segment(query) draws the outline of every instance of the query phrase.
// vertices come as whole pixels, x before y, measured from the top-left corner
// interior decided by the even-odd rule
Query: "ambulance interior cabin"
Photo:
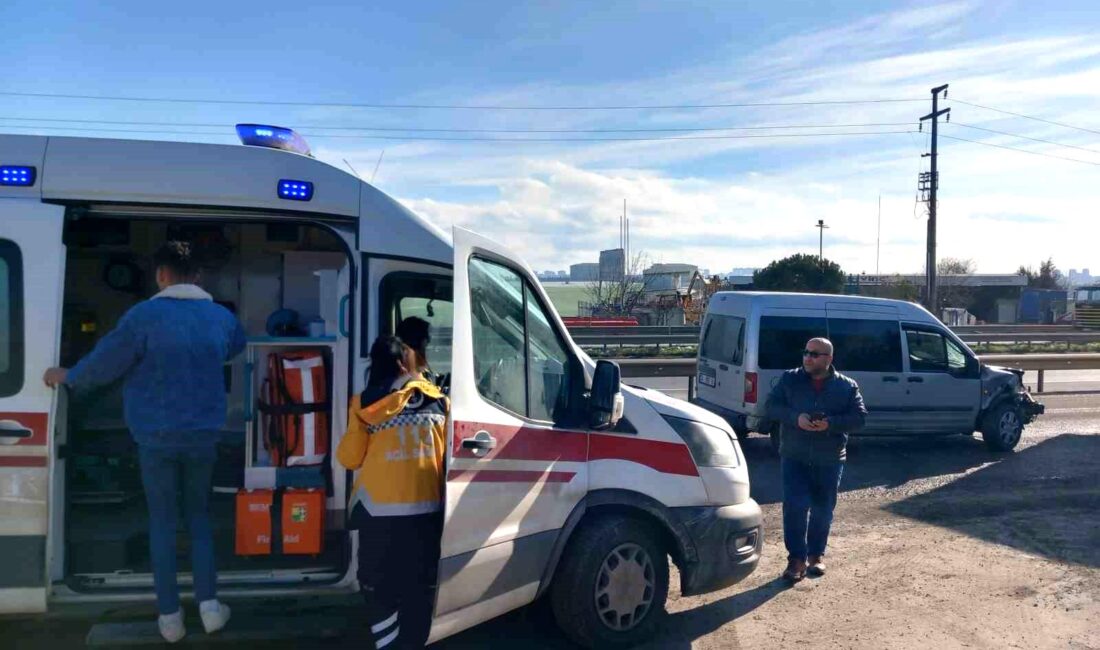
[[[348,367],[346,339],[337,336],[346,303],[348,254],[340,238],[326,227],[283,221],[251,222],[139,219],[104,214],[82,215],[73,210],[64,230],[67,254],[61,351],[61,364],[70,368],[110,331],[128,309],[158,292],[150,256],[165,240],[187,240],[203,253],[200,285],[242,321],[249,339],[246,351],[225,365],[223,379],[228,400],[228,417],[220,438],[210,504],[221,585],[250,585],[336,581],[346,566],[343,472],[332,473],[331,441],[346,421]],[[123,419],[122,382],[85,394],[67,393],[63,455],[66,504],[64,519],[66,582],[75,590],[147,587],[152,583],[146,508],[135,445]],[[181,575],[190,572],[190,546],[181,504],[178,534],[178,565]]]

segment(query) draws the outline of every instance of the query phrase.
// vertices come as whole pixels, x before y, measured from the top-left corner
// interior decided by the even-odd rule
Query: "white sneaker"
[[[169,643],[175,643],[181,640],[187,632],[185,631],[182,609],[173,614],[167,615],[160,615],[158,618],[158,626],[161,636]]]
[[[230,618],[231,612],[230,608],[216,599],[200,602],[200,614],[203,626],[207,634],[211,634],[220,630],[225,627]]]

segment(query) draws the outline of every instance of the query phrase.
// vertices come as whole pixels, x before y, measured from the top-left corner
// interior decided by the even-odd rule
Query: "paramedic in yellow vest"
[[[430,628],[442,525],[442,492],[446,427],[449,405],[439,388],[423,377],[423,356],[397,337],[381,337],[370,350],[371,365],[365,391],[352,400],[348,419],[349,427],[337,450],[337,460],[346,468],[357,472],[349,502],[350,526],[358,532],[358,578],[367,608],[367,625],[375,648],[422,647],[426,642]]]

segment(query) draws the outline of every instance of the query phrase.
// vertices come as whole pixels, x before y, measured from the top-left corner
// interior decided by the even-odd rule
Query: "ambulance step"
[[[236,610],[226,628],[212,635],[205,634],[197,615],[186,620],[188,633],[177,645],[190,645],[237,644],[241,642],[334,639],[342,636],[353,618],[315,615],[284,618],[238,616]],[[96,623],[90,630],[85,640],[87,647],[123,647],[163,644],[155,619],[145,621]]]

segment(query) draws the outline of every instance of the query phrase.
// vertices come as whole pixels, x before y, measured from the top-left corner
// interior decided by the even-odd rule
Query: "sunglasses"
[[[827,353],[815,351],[807,350],[803,350],[802,353],[803,357],[809,357],[815,359],[822,357],[827,357],[832,356]]]

